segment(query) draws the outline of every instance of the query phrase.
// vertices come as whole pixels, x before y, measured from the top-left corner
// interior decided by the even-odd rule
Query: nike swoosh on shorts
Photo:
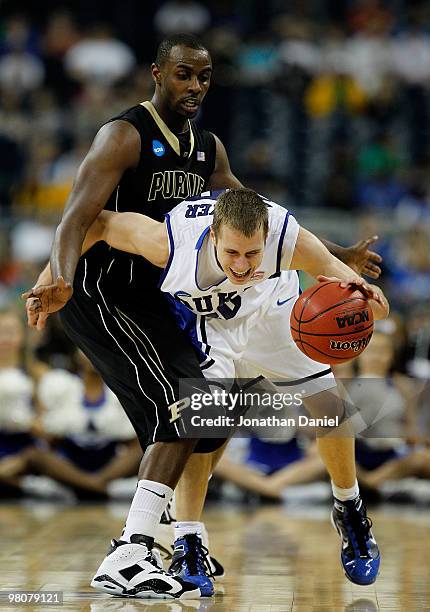
[[[296,296],[292,296],[288,298],[287,299],[282,301],[278,299],[277,301],[277,305],[280,306],[281,306],[293,299]]]

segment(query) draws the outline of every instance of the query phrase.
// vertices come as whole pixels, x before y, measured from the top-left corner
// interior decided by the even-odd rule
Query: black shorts
[[[66,332],[73,342],[87,355],[106,383],[119,399],[136,432],[143,450],[149,445],[161,441],[167,442],[187,438],[186,432],[181,431],[181,421],[170,423],[171,413],[168,407],[185,397],[184,379],[201,379],[201,390],[209,390],[200,368],[196,353],[187,334],[180,329],[166,299],[155,285],[146,286],[144,292],[126,284],[121,276],[121,270],[109,270],[109,274],[101,273],[97,282],[90,282],[82,273],[82,258],[75,279],[73,297],[60,313],[62,323]],[[225,439],[201,439],[197,445],[194,452],[210,452],[220,447]]]

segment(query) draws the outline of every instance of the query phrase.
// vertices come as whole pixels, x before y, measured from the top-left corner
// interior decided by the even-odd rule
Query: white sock
[[[170,501],[170,508],[169,510],[172,520],[176,521],[176,501],[175,492],[174,492]]]
[[[161,517],[173,493],[172,489],[166,485],[154,481],[146,480],[139,480],[137,486],[130,508],[121,539],[130,542],[131,535],[139,533],[153,538]]]
[[[337,499],[342,502],[352,500],[359,496],[359,487],[356,479],[353,486],[349,488],[342,488],[337,486],[331,481],[333,496]]]
[[[209,550],[209,539],[208,532],[204,523],[202,521],[201,526],[202,530],[201,534],[202,542],[203,546]]]
[[[175,541],[189,534],[197,534],[202,540],[202,523],[197,521],[183,521],[179,522],[176,522],[174,526],[174,539]]]

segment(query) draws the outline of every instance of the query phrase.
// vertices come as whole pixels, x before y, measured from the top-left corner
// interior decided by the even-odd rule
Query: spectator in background
[[[2,160],[0,168],[0,209],[2,217],[9,217],[11,210],[12,201],[14,197],[14,193],[17,189],[23,170],[24,164],[23,153],[18,143],[6,135],[0,133],[0,159]]]
[[[356,203],[353,182],[354,167],[352,151],[347,139],[339,136],[334,142],[332,148],[332,158],[330,171],[325,182],[322,195],[322,202],[324,206],[349,211]],[[378,242],[378,252],[380,252],[380,245]],[[368,235],[375,235],[374,231],[373,233]]]
[[[36,263],[40,266],[40,262],[45,261],[51,245],[54,235],[53,227],[43,221],[39,222],[35,219],[33,221],[25,220],[20,223],[16,224],[11,234],[12,242],[12,256],[16,261]]]
[[[208,42],[214,66],[211,89],[205,101],[205,107],[201,111],[204,117],[208,117],[214,133],[218,134],[221,140],[231,142],[231,127],[229,119],[231,118],[234,106],[234,102],[237,92],[236,88],[240,77],[236,66],[238,48],[240,44],[240,39],[237,31],[231,27],[213,27],[207,34]],[[221,107],[223,112],[218,112]]]
[[[178,32],[186,32],[190,34],[199,35],[205,30],[209,28],[211,17],[210,13],[206,6],[195,0],[169,0],[160,7],[154,16],[153,24],[161,37],[168,36]]]
[[[367,209],[384,213],[388,211],[392,212],[400,200],[405,195],[406,187],[400,173],[402,161],[397,154],[392,138],[388,132],[380,132],[369,142],[362,147],[358,154],[357,163],[358,180],[356,185],[357,189],[357,201],[360,206]]]
[[[0,479],[19,487],[22,477],[27,474],[45,475],[70,487],[79,499],[105,499],[108,492],[107,485],[114,479],[134,475],[140,461],[142,453],[129,421],[124,420],[122,410],[117,399],[105,385],[88,360],[80,352],[77,358],[80,377],[63,370],[53,370],[43,373],[40,377],[37,394],[41,407],[37,429],[37,434],[50,443],[42,446],[31,439],[20,447],[13,456],[0,460]],[[25,426],[29,427],[31,415],[27,409]],[[14,411],[20,415],[16,398]]]
[[[91,496],[91,492],[96,493],[106,493],[106,484],[115,478],[135,475],[142,456],[141,450],[130,422],[124,418],[123,411],[116,397],[107,387],[91,363],[81,352],[77,351],[78,376],[63,370],[53,370],[47,373],[41,378],[38,388],[38,395],[44,410],[41,418],[44,431],[51,437],[56,453],[63,458],[64,471],[66,475],[70,473],[70,482],[78,496]],[[78,474],[74,468],[93,478],[81,478],[82,474]],[[91,484],[81,491],[82,483],[87,481]]]
[[[308,113],[313,117],[317,119],[327,117],[337,111],[342,111],[349,114],[361,113],[365,108],[367,99],[364,91],[353,77],[343,72],[336,72],[323,72],[312,81],[306,93],[305,99],[305,103]]]
[[[416,432],[415,411],[409,414],[408,398],[401,387],[396,384],[396,379],[391,376],[391,370],[394,359],[394,346],[391,334],[379,331],[378,325],[369,345],[358,359],[358,378],[348,386],[348,392],[356,407],[361,413],[365,421],[370,424],[363,437],[356,440],[356,460],[361,469],[358,472],[360,480],[367,486],[377,490],[384,482],[411,476],[430,478],[430,450],[425,448],[416,448],[406,443],[410,431]]]
[[[430,294],[430,227],[425,225],[417,224],[398,234],[391,240],[387,254],[387,283],[395,306],[403,311],[410,308],[415,304],[426,303]]]
[[[430,37],[427,30],[428,19],[424,5],[411,8],[408,27],[391,42],[391,69],[394,76],[403,82],[402,93],[402,110],[408,124],[408,140],[407,144],[413,162],[421,163],[428,155],[430,115],[429,110],[430,98],[428,88],[428,81],[430,73]]]
[[[277,50],[272,37],[268,31],[262,31],[256,34],[246,37],[238,47],[236,59],[237,83],[235,94],[232,121],[232,126],[235,136],[232,146],[232,155],[233,159],[240,157],[239,168],[245,169],[243,153],[251,142],[265,137],[272,112],[270,89],[275,75]]]
[[[430,195],[427,184],[427,174],[428,170],[424,167],[409,174],[408,189],[407,193],[400,199],[395,209],[395,215],[394,220],[397,228],[406,229],[416,226],[422,226],[430,228]]]
[[[43,62],[39,59],[37,46],[34,33],[30,29],[28,24],[25,18],[18,16],[13,16],[6,21],[2,47],[2,54],[0,58],[0,87],[6,91],[12,91],[22,95],[26,94],[34,90],[42,84],[45,72]]]
[[[422,380],[428,381],[430,378],[430,308],[427,300],[408,312],[407,344],[406,353],[406,370],[410,375]]]
[[[381,0],[356,0],[349,4],[346,16],[346,25],[351,32],[358,33],[368,30],[372,26],[374,28],[378,26],[382,28],[388,28],[392,26],[394,21],[393,15]]]
[[[290,199],[300,207],[303,203],[303,194],[306,190],[306,173],[308,165],[309,145],[309,117],[304,106],[304,96],[311,80],[319,71],[321,63],[320,51],[315,42],[316,26],[304,19],[293,19],[287,14],[274,20],[273,27],[281,39],[276,60],[276,67],[273,79],[272,92],[273,103],[269,106],[272,111],[269,121],[269,132],[270,142],[278,154],[272,157],[272,171],[280,178],[287,182]]]
[[[345,53],[345,68],[348,74],[353,77],[365,92],[367,96],[371,97],[378,95],[384,84],[384,77],[389,69],[390,47],[388,36],[391,24],[391,20],[381,15],[371,17],[366,23],[365,22],[359,32],[347,40],[344,51]]]
[[[320,458],[315,444],[304,444],[303,437],[299,440],[295,437],[285,442],[265,440],[252,436],[246,443],[246,447],[242,451],[243,458],[238,457],[238,440],[234,440],[215,468],[214,475],[223,481],[232,483],[243,490],[252,492],[275,501],[282,501],[289,487],[314,482],[318,480],[326,480],[327,476],[325,468]]]
[[[77,84],[72,77],[67,74],[64,65],[64,57],[69,50],[71,48],[79,42],[81,36],[76,24],[71,14],[61,10],[49,16],[45,30],[41,41],[41,45],[46,72],[45,86],[50,88],[54,92],[61,106],[67,105],[71,97],[77,92]]]
[[[27,357],[26,350],[24,324],[16,310],[9,308],[0,311],[0,497],[15,496],[21,496],[21,490],[15,473],[19,467],[21,454],[35,445],[35,437],[32,430],[37,414],[35,408],[35,380],[43,373],[44,367]]]
[[[64,61],[67,74],[72,78],[82,83],[94,82],[109,85],[129,76],[135,65],[136,61],[133,51],[124,43],[113,37],[111,26],[106,23],[100,23],[91,28],[83,38],[67,50],[64,57]]]
[[[58,100],[52,90],[45,87],[33,92],[29,101],[30,105],[29,112],[31,116],[32,136],[33,140],[39,144],[46,137],[54,138],[59,140],[65,138],[71,128],[67,112],[58,105]]]

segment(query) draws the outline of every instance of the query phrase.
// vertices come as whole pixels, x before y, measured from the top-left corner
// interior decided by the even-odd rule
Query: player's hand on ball
[[[41,285],[33,288],[29,291],[22,294],[22,298],[27,300],[26,308],[29,325],[34,327],[38,323],[38,319],[35,315],[42,316],[40,325],[44,326],[47,316],[52,313],[62,309],[72,296],[73,290],[71,284],[64,281],[63,277],[59,276],[54,284],[46,285]]]
[[[382,263],[382,257],[375,252],[369,250],[369,246],[378,240],[378,236],[373,236],[371,237],[360,241],[350,247],[344,248],[343,253],[342,260],[359,274],[364,274],[374,279],[380,278],[381,269],[377,264]]]
[[[379,288],[373,285],[368,284],[363,278],[359,278],[353,277],[350,279],[343,280],[336,277],[327,277],[320,274],[316,279],[320,282],[339,282],[341,288],[348,288],[346,287],[356,288],[363,293],[366,298],[370,300],[371,299],[376,301],[382,304],[382,299],[381,294]]]

